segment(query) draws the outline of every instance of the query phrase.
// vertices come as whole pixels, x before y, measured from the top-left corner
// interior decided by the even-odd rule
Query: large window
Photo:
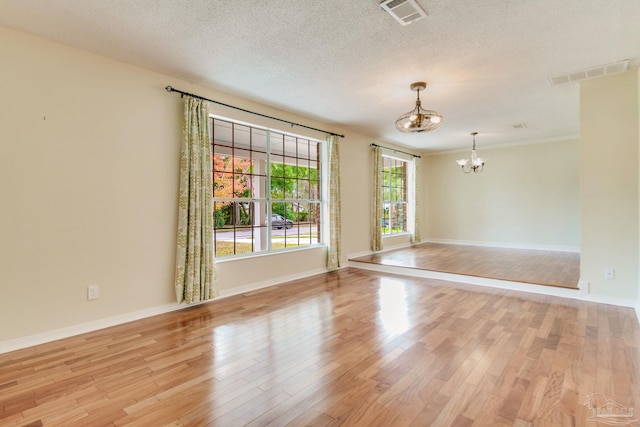
[[[383,209],[382,220],[382,231],[383,235],[389,235],[408,232],[407,225],[407,218],[409,211],[409,203],[407,187],[409,179],[408,174],[408,161],[383,155],[382,205]]]
[[[214,204],[214,226],[215,256],[220,257],[265,252],[287,248],[307,246],[319,243],[321,234],[321,153],[322,145],[319,141],[219,118],[211,118],[213,156]]]

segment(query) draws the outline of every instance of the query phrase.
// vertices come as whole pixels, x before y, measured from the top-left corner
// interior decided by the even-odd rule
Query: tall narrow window
[[[382,215],[382,231],[383,235],[389,235],[408,232],[407,225],[407,217],[409,209],[408,202],[408,193],[407,189],[408,181],[408,161],[383,155],[382,203],[383,212]]]
[[[219,118],[212,118],[213,173],[214,189],[214,236],[216,257],[249,254],[311,245],[320,243],[322,208],[320,151],[323,147],[320,141]]]

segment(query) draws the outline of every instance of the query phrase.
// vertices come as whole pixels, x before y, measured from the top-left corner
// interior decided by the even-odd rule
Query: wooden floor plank
[[[632,309],[559,298],[346,268],[257,291],[39,346],[0,355],[0,426],[83,426],[90,425],[147,426],[235,425],[270,426],[298,425],[489,426],[587,425],[592,408],[584,402],[598,393],[629,409],[640,408],[640,328]]]

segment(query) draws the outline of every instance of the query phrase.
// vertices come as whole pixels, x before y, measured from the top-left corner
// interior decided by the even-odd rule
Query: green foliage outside
[[[288,219],[295,221],[295,213],[291,204],[289,203],[284,203],[278,202],[276,203],[272,203],[272,212]]]
[[[319,198],[318,189],[318,173],[317,169],[300,166],[288,165],[280,163],[271,163],[271,186],[270,193],[273,200],[289,198],[294,199],[315,199]],[[309,213],[305,211],[301,211],[297,212],[298,218],[296,218],[296,212],[290,203],[273,202],[271,211],[293,221],[307,221]]]

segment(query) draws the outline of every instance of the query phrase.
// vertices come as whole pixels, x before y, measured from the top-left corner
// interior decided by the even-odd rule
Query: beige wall
[[[0,328],[0,341],[63,327],[171,302],[173,292],[168,285],[173,274],[175,208],[176,159],[179,147],[170,142],[180,137],[179,105],[160,89],[167,83],[162,77],[92,55],[3,29],[0,33],[0,80],[3,86],[0,101],[0,145],[0,180],[2,203],[0,222],[0,311],[5,321]],[[102,296],[98,301],[87,302],[86,286],[90,284],[100,284]]]
[[[429,239],[471,242],[490,245],[541,248],[555,248],[561,250],[580,250],[580,214],[579,191],[579,148],[577,140],[564,140],[496,148],[483,148],[483,140],[490,141],[490,135],[479,134],[476,139],[477,148],[480,156],[488,159],[483,173],[463,174],[454,160],[470,156],[471,137],[469,136],[469,151],[437,154],[425,157],[423,164],[423,174],[425,178],[424,222],[422,236]]]
[[[0,330],[0,343],[39,334],[134,313],[147,312],[174,304],[173,288],[179,143],[181,136],[182,98],[163,89],[168,85],[237,106],[335,132],[342,130],[219,92],[11,30],[0,28],[1,87],[0,106],[0,185],[2,204],[0,211],[0,312],[3,320]],[[343,209],[348,212],[343,221],[343,263],[349,254],[369,251],[369,150],[370,138],[349,132],[341,142]],[[267,285],[325,270],[326,252],[325,247],[218,263],[219,286],[223,295],[257,285]],[[212,104],[212,113],[291,131],[290,126]],[[86,287],[92,283],[100,286],[101,298],[87,302]],[[324,139],[324,134],[300,130],[303,135]]]
[[[581,279],[590,283],[589,294],[634,301],[638,301],[638,262],[639,258],[638,239],[639,202],[638,195],[638,152],[639,136],[638,81],[637,70],[626,73],[584,81],[581,85],[581,158],[580,166],[582,227],[581,264]],[[615,280],[605,280],[604,268],[615,268]]]

